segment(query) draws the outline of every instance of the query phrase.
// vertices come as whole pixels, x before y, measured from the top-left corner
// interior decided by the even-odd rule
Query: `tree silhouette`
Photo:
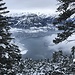
[[[71,51],[72,53],[72,54],[74,60],[75,50],[75,46],[73,46]]]
[[[57,38],[56,37],[54,41],[53,39],[54,44],[55,42],[56,44],[65,40],[74,33],[75,33],[75,21],[74,17],[75,13],[75,0],[58,0],[60,3],[60,5],[57,9],[57,11],[61,12],[60,13],[58,18],[57,19],[57,23],[61,23],[64,25],[58,25],[58,29],[64,31],[62,33],[58,33]],[[71,17],[72,17],[72,18],[71,19]]]
[[[22,65],[21,60],[22,60],[21,57],[20,50],[17,48],[19,47],[11,43],[12,38],[11,37],[11,33],[9,33],[10,26],[9,28],[8,23],[8,17],[4,16],[4,14],[9,12],[10,11],[6,11],[4,10],[8,8],[3,6],[6,4],[2,1],[4,0],[0,0],[0,75],[15,75],[21,72],[20,67],[21,63]]]

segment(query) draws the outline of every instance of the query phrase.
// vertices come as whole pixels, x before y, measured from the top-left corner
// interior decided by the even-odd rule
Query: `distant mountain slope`
[[[50,28],[54,27],[52,24],[54,20],[55,22],[55,18],[51,16],[48,16],[48,17],[44,15],[39,15],[33,14],[29,14],[27,15],[23,15],[11,17],[11,19],[9,19],[9,20],[11,27],[20,28],[25,29],[29,29],[31,27],[38,27],[36,28],[41,27],[45,27],[45,26]]]

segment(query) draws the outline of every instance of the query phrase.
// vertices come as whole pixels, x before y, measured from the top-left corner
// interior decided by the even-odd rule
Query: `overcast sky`
[[[55,10],[56,12],[56,6],[57,8],[56,4],[57,6],[57,1],[55,0],[4,0],[6,3],[7,8],[8,6],[8,10],[10,10],[12,12],[36,12],[47,13],[51,12],[49,13],[54,13]]]

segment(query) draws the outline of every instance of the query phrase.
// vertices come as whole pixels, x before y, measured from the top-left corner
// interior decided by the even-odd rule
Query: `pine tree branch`
[[[7,7],[3,7],[1,8],[0,6],[0,11],[3,10],[7,9]]]
[[[0,12],[0,15],[5,14],[10,12],[8,11],[2,11],[4,12]]]
[[[5,3],[1,3],[0,6],[0,7],[4,5],[5,5]]]

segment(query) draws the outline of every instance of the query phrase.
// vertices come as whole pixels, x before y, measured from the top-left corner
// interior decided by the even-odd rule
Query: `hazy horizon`
[[[57,0],[37,0],[39,1],[31,0],[32,1],[28,0],[20,0],[22,1],[14,0],[13,1],[7,0],[8,1],[4,0],[5,3],[6,1],[6,5],[8,9],[10,12],[11,13],[24,13],[22,12],[31,13],[36,13],[49,14],[55,14],[56,12],[57,4]]]

